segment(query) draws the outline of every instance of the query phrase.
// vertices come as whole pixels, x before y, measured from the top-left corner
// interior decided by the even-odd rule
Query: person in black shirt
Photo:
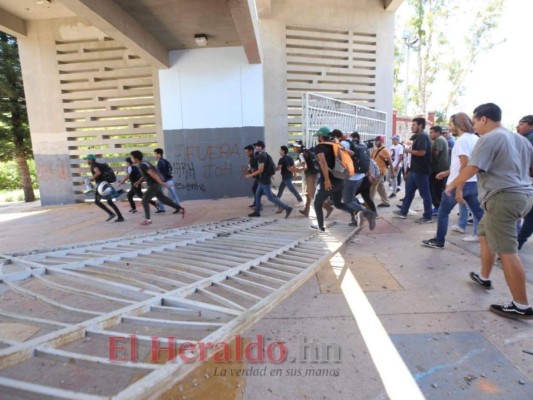
[[[247,173],[251,173],[257,171],[258,167],[257,160],[254,148],[252,145],[247,145],[245,148],[246,154],[249,160],[247,168]],[[258,186],[258,182],[259,178],[257,175],[254,179],[254,182],[251,189],[252,192],[254,197],[254,201],[252,205],[248,206],[251,208],[255,208],[255,194]]]
[[[424,205],[424,216],[416,221],[418,223],[432,223],[432,204],[429,180],[431,172],[431,141],[429,135],[424,130],[426,123],[424,118],[419,117],[412,120],[412,125],[411,130],[414,135],[410,138],[413,142],[411,149],[405,149],[403,154],[411,154],[411,160],[410,171],[405,186],[405,197],[401,209],[393,212],[401,218],[406,218],[410,206],[418,189]]]
[[[314,200],[314,207],[317,219],[317,225],[312,225],[311,228],[325,231],[324,222],[324,217],[322,207],[325,200],[329,197],[332,199],[335,207],[351,214],[354,210],[342,202],[343,180],[334,177],[329,170],[335,168],[335,154],[332,146],[325,143],[330,141],[330,130],[326,127],[321,127],[314,135],[318,140],[319,144],[315,147],[315,151],[320,167],[321,172]],[[341,145],[339,151],[344,151]]]
[[[118,216],[115,222],[123,222],[124,220],[123,216],[118,208],[114,203],[111,198],[107,198],[107,202],[114,212],[114,213],[101,202],[102,196],[98,192],[98,185],[105,180],[102,174],[104,170],[104,165],[96,162],[96,156],[92,154],[88,154],[84,159],[87,160],[88,165],[90,166],[90,170],[93,176],[90,180],[94,180],[96,184],[95,197],[95,204],[100,208],[105,211],[108,215],[107,222]]]
[[[148,188],[144,194],[142,200],[143,207],[145,215],[145,219],[140,225],[150,225],[152,222],[150,218],[150,211],[149,206],[151,198],[154,196],[161,202],[173,208],[184,217],[185,215],[185,209],[164,195],[162,188],[169,186],[159,174],[156,168],[146,161],[143,162],[143,152],[136,150],[130,153],[132,160],[135,164],[138,164],[142,174],[142,176],[138,181],[133,184],[139,188],[143,180],[146,181]]]
[[[129,213],[137,213],[136,205],[133,199],[135,195],[142,199],[144,195],[140,186],[134,186],[134,183],[138,181],[142,176],[140,170],[138,166],[133,164],[132,158],[128,157],[125,159],[126,165],[126,175],[121,180],[118,184],[121,185],[125,183],[129,178],[131,185],[131,187],[127,194],[127,198],[131,208],[130,207]],[[150,200],[150,204],[154,206],[158,210],[159,208],[156,202]]]
[[[280,157],[276,170],[281,172],[282,181],[278,189],[277,197],[280,199],[286,186],[289,190],[296,198],[299,203],[303,203],[303,199],[294,186],[292,181],[294,169],[294,161],[288,154],[288,146],[280,146]],[[282,208],[277,211],[281,212]]]
[[[172,166],[169,161],[163,158],[164,151],[160,148],[156,148],[154,151],[154,155],[157,161],[156,167],[159,172],[159,175],[163,178],[164,182],[169,183],[167,188],[171,198],[177,205],[180,201],[174,184],[172,172]],[[162,202],[158,202],[159,209],[155,213],[161,213],[166,211]],[[177,209],[174,213],[178,213]]]
[[[251,217],[260,217],[261,201],[262,194],[265,194],[269,200],[281,208],[285,209],[286,214],[284,218],[288,218],[291,213],[293,208],[284,203],[275,196],[274,195],[271,190],[271,180],[272,176],[275,172],[275,166],[270,164],[274,162],[271,157],[264,151],[265,145],[263,141],[259,141],[254,144],[256,150],[257,156],[258,167],[257,171],[245,175],[245,178],[252,178],[258,176],[259,178],[258,187],[255,196],[255,211],[248,216]]]

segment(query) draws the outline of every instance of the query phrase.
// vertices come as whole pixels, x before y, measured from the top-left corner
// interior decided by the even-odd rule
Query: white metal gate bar
[[[289,220],[242,220],[229,223],[203,225],[161,235],[136,237],[60,248],[55,251],[2,256],[5,263],[18,263],[25,267],[26,279],[16,274],[0,275],[0,283],[26,296],[34,296],[46,304],[74,312],[93,311],[95,317],[68,324],[50,320],[48,327],[56,330],[22,342],[4,341],[0,353],[0,387],[2,392],[29,398],[44,396],[48,398],[116,398],[125,399],[152,398],[164,392],[198,365],[176,362],[164,364],[126,363],[111,363],[106,355],[85,354],[80,350],[88,337],[100,342],[111,336],[135,334],[140,343],[149,344],[152,336],[178,336],[175,342],[223,341],[247,328],[295,290],[355,232],[350,227],[332,226],[329,236],[309,231],[307,221]],[[120,369],[144,376],[131,386],[117,379],[116,387],[103,395],[83,387],[73,393],[47,381],[28,383],[20,373],[25,368],[36,368],[34,360],[69,360],[87,373],[105,367],[112,374]],[[17,320],[36,326],[44,326],[35,316],[17,315],[0,310],[0,319]],[[66,292],[72,302],[88,301],[84,308],[63,305],[59,300]],[[121,249],[121,253],[100,254],[109,249]],[[62,373],[48,368],[47,376]],[[122,283],[128,270],[130,283]],[[136,245],[143,245],[141,250],[131,250]],[[112,310],[105,312],[98,308],[105,306]],[[143,284],[157,290],[141,289]],[[83,288],[79,286],[80,282],[88,282]],[[169,341],[161,338],[161,345]],[[81,260],[88,253],[89,259]]]
[[[302,96],[303,120],[303,139],[306,146],[309,147],[313,145],[313,135],[321,126],[326,126],[332,129],[338,129],[346,133],[350,133],[354,131],[358,131],[362,140],[373,140],[377,135],[390,136],[387,132],[387,113],[362,106],[309,92],[305,92]]]

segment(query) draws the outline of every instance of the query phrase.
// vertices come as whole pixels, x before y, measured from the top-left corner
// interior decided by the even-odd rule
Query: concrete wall
[[[242,47],[199,49],[170,52],[171,69],[159,71],[159,79],[162,123],[164,135],[165,156],[174,165],[175,175],[175,183],[180,199],[187,200],[191,199],[229,197],[248,195],[251,181],[243,180],[243,167],[248,163],[243,151],[244,146],[263,138],[263,98],[262,65],[249,65]]]
[[[387,112],[389,116],[388,120],[387,133],[391,133],[394,48],[394,13],[384,11],[382,0],[312,0],[272,0],[270,16],[260,19],[260,35],[263,58],[265,98],[265,133],[267,148],[270,152],[275,151],[281,145],[286,144],[288,138],[287,113],[286,52],[286,26],[299,26],[307,28],[343,30],[363,33],[376,34],[377,42],[375,80],[375,108]]]

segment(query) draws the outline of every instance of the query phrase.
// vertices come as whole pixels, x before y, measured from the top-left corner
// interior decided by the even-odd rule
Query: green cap
[[[322,127],[312,136],[316,136],[329,137],[331,132],[330,131],[328,127]]]
[[[90,159],[94,161],[96,160],[96,156],[93,154],[89,154],[84,157],[85,160]]]

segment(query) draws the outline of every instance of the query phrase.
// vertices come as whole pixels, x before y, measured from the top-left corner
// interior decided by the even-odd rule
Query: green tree
[[[459,0],[408,0],[406,4],[411,12],[411,17],[404,26],[399,26],[404,32],[408,32],[416,45],[411,47],[415,60],[409,72],[414,75],[413,83],[403,90],[411,95],[405,100],[409,103],[397,109],[407,109],[409,104],[416,107],[416,111],[427,113],[436,83],[440,82],[448,89],[439,106],[445,118],[450,108],[456,104],[464,89],[463,85],[465,80],[475,63],[477,56],[488,51],[498,44],[491,36],[501,17],[504,0],[485,0],[473,2],[466,2]],[[459,41],[450,41],[449,37],[454,35],[464,28],[464,38]],[[402,92],[402,84],[399,75],[395,74],[395,92]],[[467,19],[468,23],[459,23],[460,16],[471,15],[472,17]],[[405,42],[398,42],[397,47],[406,46]],[[397,59],[397,63],[402,63],[402,59]],[[407,112],[414,111],[410,108]]]
[[[28,202],[35,201],[35,196],[32,185],[32,181],[27,160],[32,158],[31,142],[28,124],[28,119],[17,42],[15,38],[0,31],[0,157],[2,161],[15,158],[25,201]]]

